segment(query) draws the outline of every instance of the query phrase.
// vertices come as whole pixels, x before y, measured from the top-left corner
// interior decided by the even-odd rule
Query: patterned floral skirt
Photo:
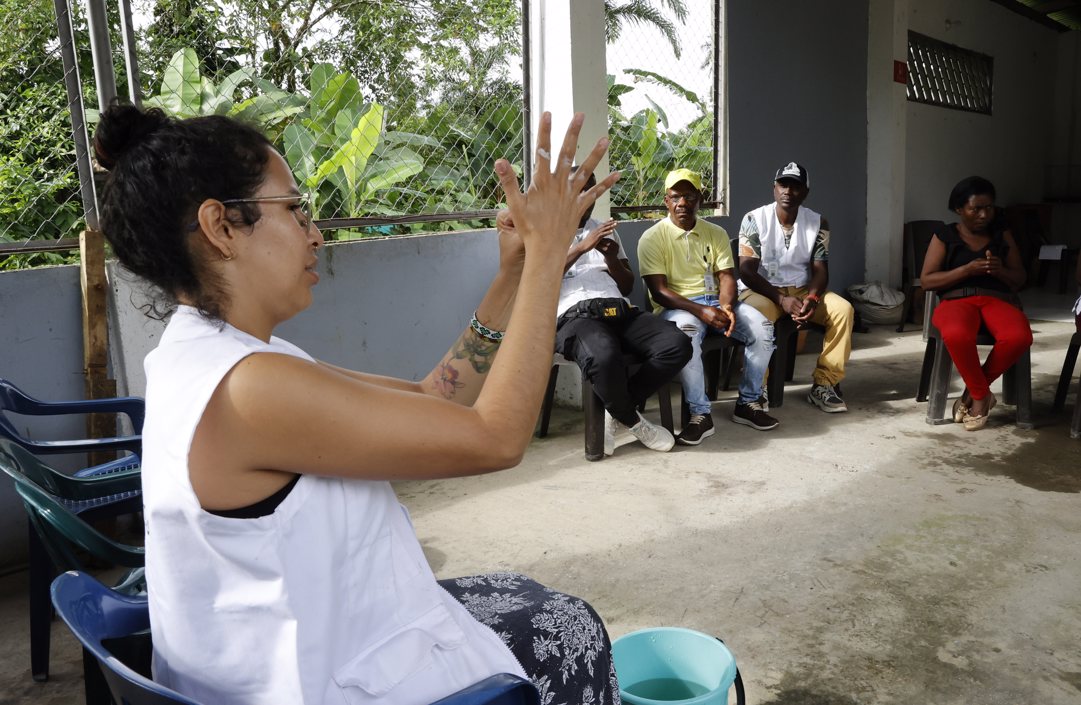
[[[540,692],[541,705],[620,705],[621,701],[611,654],[611,644],[603,623],[593,608],[581,599],[557,592],[517,573],[490,573],[482,575],[440,581],[441,585],[479,621],[493,629],[509,647]]]

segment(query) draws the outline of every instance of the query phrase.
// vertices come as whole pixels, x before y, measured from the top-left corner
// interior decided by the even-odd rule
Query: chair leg
[[[35,681],[42,682],[48,681],[51,631],[53,612],[50,596],[50,585],[56,570],[35,529],[29,526],[29,573],[30,635],[31,667],[32,676]]]
[[[688,402],[681,386],[681,401],[680,405],[681,413],[681,428],[686,428],[690,420],[691,415]]]
[[[1052,409],[1056,412],[1061,412],[1065,405],[1066,398],[1073,372],[1081,345],[1081,333],[1075,333],[1067,350],[1057,386]]]
[[[538,438],[543,438],[548,435],[549,425],[552,408],[554,401],[554,393],[558,377],[559,365],[553,365],[550,372],[548,383],[542,405],[541,415],[539,425],[535,435]]]
[[[670,432],[674,434],[673,414],[671,396],[671,387],[670,383],[666,383],[659,388],[657,392],[659,408],[662,426]]]
[[[1033,429],[1031,402],[1031,365],[1030,350],[1026,349],[1013,367],[1014,385],[1014,402],[1016,406],[1016,426],[1021,429]]]
[[[771,409],[776,408],[780,408],[783,404],[784,398],[785,375],[781,367],[781,358],[787,354],[778,348],[771,357],[769,365],[769,371],[767,383],[767,393]]]
[[[927,401],[930,386],[930,382],[935,359],[936,339],[932,337],[927,339],[925,350],[925,354],[923,359],[916,398],[916,402],[923,402]]]
[[[84,693],[86,705],[113,705],[113,700],[108,685],[97,659],[84,647],[83,652]]]
[[[901,319],[899,324],[895,330],[897,332],[903,332],[905,326],[911,317],[912,309],[912,300],[914,288],[910,283],[906,283],[903,287],[903,302]]]
[[[707,398],[711,401],[716,401],[718,394],[719,381],[721,368],[723,364],[723,350],[718,348],[703,354],[703,359],[705,383]]]
[[[593,385],[583,375],[582,390],[582,400],[585,417],[585,458],[589,461],[598,461],[603,459],[604,431],[604,406],[593,390]]]
[[[784,377],[786,381],[792,381],[794,377],[794,373],[798,346],[798,330],[795,335],[790,337],[787,349],[785,373]],[[791,341],[794,336],[795,342]]]
[[[1074,409],[1070,431],[1071,438],[1077,439],[1081,439],[1081,375],[1078,376],[1078,392],[1075,398]]]
[[[933,367],[931,377],[929,400],[927,411],[926,423],[934,425],[952,423],[952,418],[944,418],[953,364],[952,359],[940,338],[933,339],[935,346]]]

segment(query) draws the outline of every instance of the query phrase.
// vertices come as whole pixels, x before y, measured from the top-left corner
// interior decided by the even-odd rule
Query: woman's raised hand
[[[548,248],[564,256],[581,218],[589,206],[618,180],[620,173],[614,172],[588,190],[582,191],[587,180],[607,150],[608,139],[601,137],[577,170],[572,172],[579,133],[585,116],[578,112],[572,120],[553,168],[551,151],[551,114],[545,111],[540,122],[533,179],[524,194],[520,189],[516,175],[508,162],[504,158],[496,161],[495,170],[507,200],[507,212],[497,217],[497,226],[503,236],[510,229],[520,238],[527,250]]]

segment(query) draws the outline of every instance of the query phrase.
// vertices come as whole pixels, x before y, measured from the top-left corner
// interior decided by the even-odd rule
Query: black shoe
[[[770,416],[762,409],[758,401],[745,404],[741,404],[737,403],[733,412],[732,421],[736,423],[749,426],[757,430],[764,431],[772,429],[778,426],[779,422],[774,418]]]
[[[682,430],[676,440],[680,445],[698,445],[705,438],[709,437],[715,433],[712,418],[710,414],[693,414],[688,423]]]

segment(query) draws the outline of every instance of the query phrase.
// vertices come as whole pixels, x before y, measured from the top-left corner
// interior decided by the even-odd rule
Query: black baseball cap
[[[795,180],[809,187],[809,180],[807,170],[801,165],[793,161],[787,164],[776,171],[774,182],[784,179],[790,179]]]

